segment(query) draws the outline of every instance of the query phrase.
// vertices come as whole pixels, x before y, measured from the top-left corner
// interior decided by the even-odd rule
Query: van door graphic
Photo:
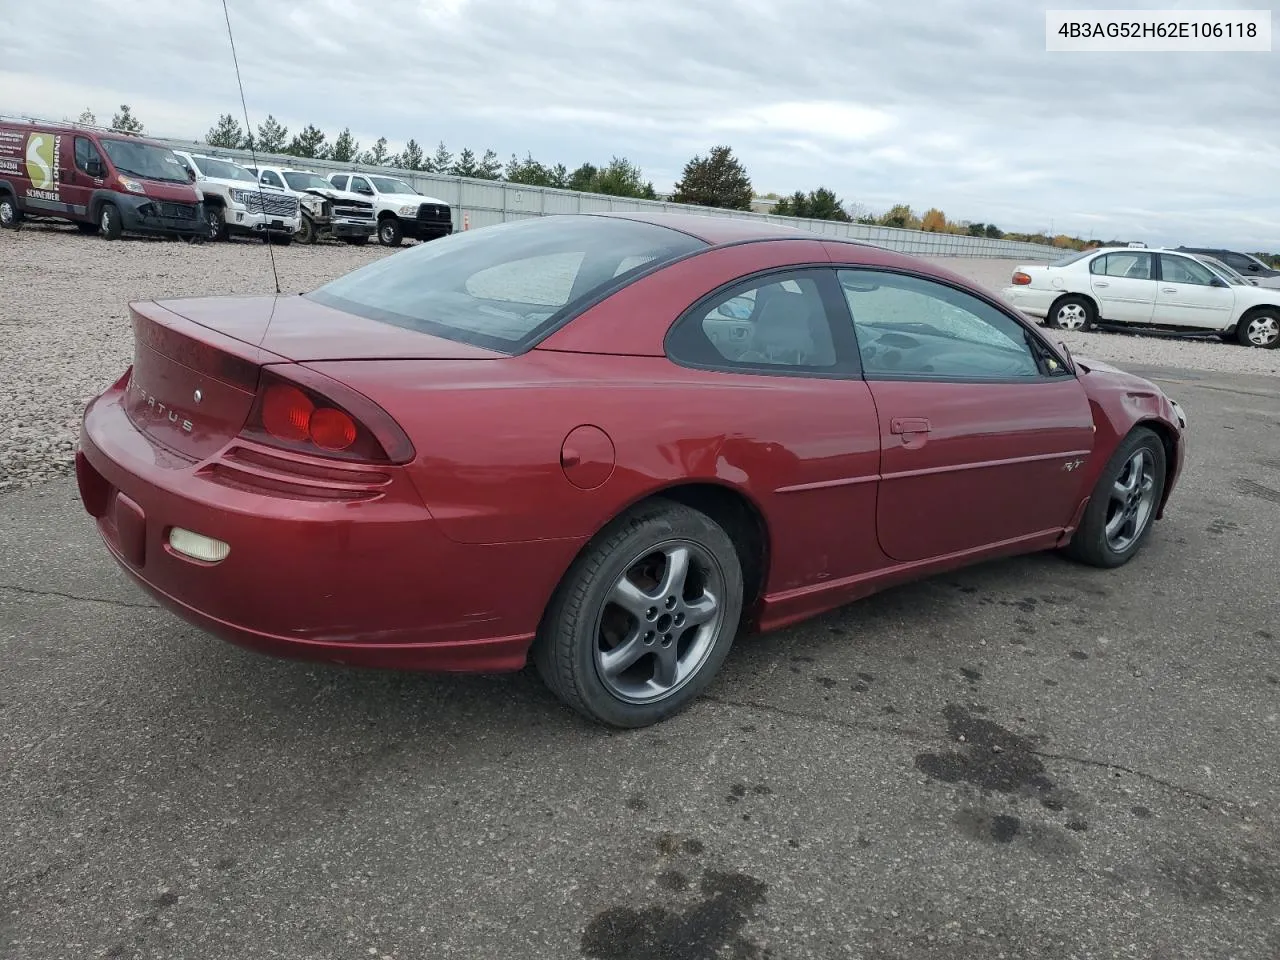
[[[26,152],[26,170],[34,188],[39,189],[49,189],[55,186],[53,167],[54,159],[54,143],[52,135],[33,133],[28,138]]]

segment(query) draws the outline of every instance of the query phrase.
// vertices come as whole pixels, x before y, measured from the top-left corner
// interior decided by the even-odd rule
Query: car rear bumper
[[[119,402],[123,392],[115,387],[88,404],[75,463],[80,495],[113,559],[158,602],[198,628],[232,643],[275,655],[356,665],[432,671],[495,672],[521,669],[549,596],[581,543],[568,540],[464,546],[444,536],[401,469],[385,468],[373,496],[332,500],[314,486],[304,495],[253,488],[253,473],[234,477],[236,441],[207,461],[195,463],[155,445],[132,425]],[[218,563],[193,559],[176,550],[169,535],[177,527],[229,544],[230,552]]]
[[[1045,317],[1053,301],[1063,291],[1043,290],[1033,289],[1026,286],[1011,285],[1004,288],[1002,292],[1004,299],[1016,308],[1026,314],[1036,317]]]

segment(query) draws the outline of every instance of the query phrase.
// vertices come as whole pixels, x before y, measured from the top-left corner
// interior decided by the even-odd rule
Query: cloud
[[[1096,236],[1280,250],[1280,139],[1269,54],[1046,54],[1043,8],[1020,0],[915,0],[911,3],[815,0],[438,0],[228,0],[251,119],[273,114],[293,130],[312,122],[334,136],[347,125],[365,146],[384,134],[395,150],[407,139],[537,158],[573,166],[622,154],[640,165],[660,189],[671,186],[686,159],[719,143],[731,144],[761,192],[829,187],[846,200],[880,211],[899,201],[1013,229],[1045,229]],[[104,0],[46,0],[13,6],[0,39],[0,110],[72,118],[89,105],[105,120],[124,101],[159,135],[202,136],[220,112],[239,114],[239,94],[219,0],[117,3]],[[1176,0],[1127,0],[1128,8],[1191,7]],[[1056,8],[1096,8],[1093,0],[1058,0]],[[1218,0],[1214,7],[1249,9],[1257,3]]]

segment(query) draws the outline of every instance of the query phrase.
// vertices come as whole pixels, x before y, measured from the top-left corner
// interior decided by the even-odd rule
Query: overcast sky
[[[287,0],[228,0],[252,124],[272,113],[291,129],[313,122],[333,137],[347,125],[365,148],[383,134],[395,151],[411,136],[429,150],[442,138],[455,154],[463,146],[574,166],[622,154],[640,165],[659,190],[669,189],[690,156],[727,142],[746,165],[757,193],[831,187],[844,200],[879,213],[898,202],[942,208],[949,218],[994,222],[1003,228],[1280,251],[1280,53],[1046,54],[1044,4],[1019,0]],[[73,118],[90,106],[102,122],[126,102],[155,135],[202,137],[221,112],[242,116],[221,0],[6,0],[0,43],[0,112]],[[1120,8],[1267,8],[1272,2],[1220,0],[1197,4],[1124,0]],[[1105,8],[1103,1],[1054,0],[1054,9]]]

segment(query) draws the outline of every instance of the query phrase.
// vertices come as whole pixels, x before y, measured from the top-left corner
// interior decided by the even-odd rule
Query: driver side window
[[[1211,285],[1214,275],[1208,268],[1199,263],[1183,257],[1162,255],[1162,276],[1164,280],[1174,283],[1181,283],[1206,286]]]
[[[281,187],[284,185],[283,184],[278,176],[273,171],[264,171],[261,176],[261,182],[266,185]]]
[[[82,172],[91,176],[101,176],[102,172],[101,156],[93,142],[83,137],[75,137],[75,166]],[[96,171],[90,168],[96,161]]]
[[[367,180],[361,177],[351,177],[349,190],[353,192],[364,193],[371,193],[373,192]]]
[[[1019,323],[978,298],[938,282],[901,274],[864,270],[841,270],[838,277],[854,322],[863,369],[867,378],[976,381],[1033,379],[1044,375],[1036,357],[1041,351],[1050,374],[1063,373],[1067,368],[1047,350],[1033,350],[1028,331]]]

